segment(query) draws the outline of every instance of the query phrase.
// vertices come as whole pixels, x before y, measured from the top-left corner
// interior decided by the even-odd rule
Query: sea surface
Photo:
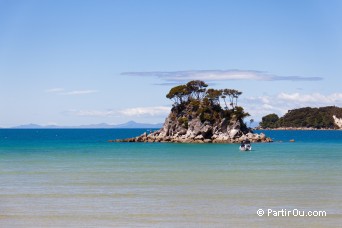
[[[8,129],[0,129],[0,227],[242,227],[341,227],[342,221],[342,131],[262,131],[274,139],[273,143],[253,143],[251,152],[240,152],[237,144],[182,144],[160,143],[110,143],[106,140],[137,136],[148,129],[49,129],[30,130]],[[327,216],[280,216],[268,216],[268,209],[276,211],[325,211]],[[259,208],[266,213],[262,216],[256,215]]]

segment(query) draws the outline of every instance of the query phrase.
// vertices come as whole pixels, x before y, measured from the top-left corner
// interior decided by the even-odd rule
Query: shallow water
[[[253,144],[252,152],[239,152],[237,144],[181,144],[159,143],[107,143],[108,139],[131,137],[142,133],[146,129],[84,130],[4,130],[0,131],[0,227],[130,227],[134,226],[181,227],[286,227],[292,226],[319,227],[336,227],[342,225],[342,131],[273,131],[265,132],[278,142],[272,143]],[[259,208],[267,211],[268,208],[275,210],[291,210],[296,209],[306,211],[323,210],[327,212],[327,217],[271,216],[266,215],[259,217],[256,213]],[[288,143],[289,139],[295,139],[296,143]]]

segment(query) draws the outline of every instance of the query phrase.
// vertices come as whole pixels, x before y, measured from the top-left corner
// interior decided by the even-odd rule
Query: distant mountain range
[[[123,128],[160,128],[164,125],[161,123],[154,124],[144,123],[138,123],[133,121],[129,121],[129,122],[121,124],[116,125],[112,125],[104,123],[96,124],[85,125],[75,126],[66,126],[48,125],[44,126],[35,124],[31,124],[23,125],[12,127],[14,129],[61,129],[59,128],[68,129],[76,128],[79,129],[102,129]]]

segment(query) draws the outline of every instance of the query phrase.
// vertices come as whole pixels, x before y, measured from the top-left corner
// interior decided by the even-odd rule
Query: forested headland
[[[297,128],[320,129],[340,129],[339,123],[337,119],[342,119],[342,108],[334,106],[328,106],[317,108],[307,107],[290,110],[282,117],[280,117],[274,113],[262,117],[262,121],[260,123],[260,128],[266,129],[289,128]]]

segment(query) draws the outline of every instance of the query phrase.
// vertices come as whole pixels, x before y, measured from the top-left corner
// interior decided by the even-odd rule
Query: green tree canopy
[[[219,89],[207,88],[208,85],[204,82],[199,80],[194,80],[182,85],[178,85],[170,89],[166,97],[174,101],[173,108],[178,110],[177,112],[192,114],[189,116],[199,116],[201,120],[206,121],[214,121],[218,120],[222,118],[233,118],[242,119],[250,115],[241,107],[237,106],[237,101],[238,97],[243,93],[239,91],[234,89]],[[228,95],[231,105],[232,109],[229,109],[225,99]],[[225,107],[223,110],[220,102],[220,98],[224,100]]]
[[[207,88],[208,86],[204,81],[198,80],[194,80],[189,82],[186,84],[188,90],[194,99],[195,98],[200,99],[202,97],[206,90],[206,86]]]
[[[182,103],[187,97],[188,99],[189,94],[190,94],[189,90],[188,90],[186,85],[180,85],[172,88],[166,96],[168,98],[174,100],[175,103]]]
[[[211,89],[208,89],[206,93],[206,97],[214,104],[219,104],[219,99],[222,94],[222,90],[218,90],[210,88]]]
[[[262,122],[260,124],[261,127],[264,128],[273,128],[277,127],[277,122],[279,119],[278,115],[274,113],[273,114],[269,114],[263,117],[262,118]]]

